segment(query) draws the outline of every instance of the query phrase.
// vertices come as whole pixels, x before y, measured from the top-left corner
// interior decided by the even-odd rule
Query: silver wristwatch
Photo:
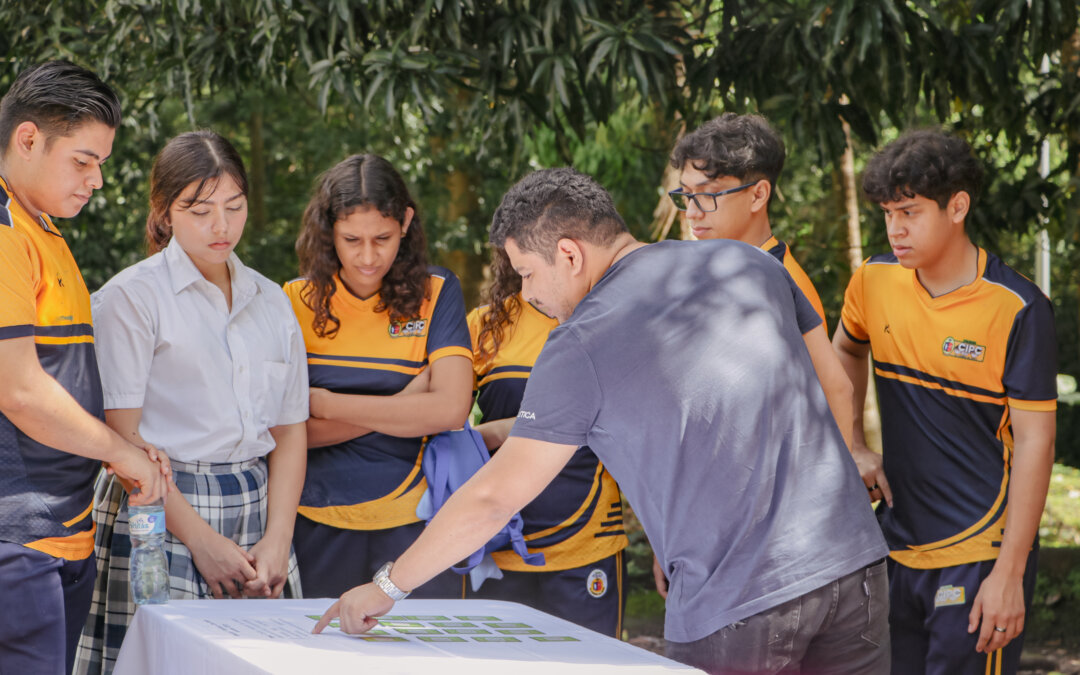
[[[394,601],[398,601],[407,597],[409,593],[398,588],[390,579],[389,574],[394,562],[386,562],[375,574],[372,582]]]

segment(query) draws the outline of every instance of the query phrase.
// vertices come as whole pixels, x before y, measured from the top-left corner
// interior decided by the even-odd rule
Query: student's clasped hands
[[[258,581],[255,566],[255,557],[235,543],[207,526],[196,541],[188,543],[194,564],[205,581],[213,597],[220,599],[227,596],[238,599],[247,593],[262,596],[262,584],[253,583]],[[248,593],[249,583],[253,592]]]
[[[246,551],[233,541],[208,527],[202,537],[189,546],[193,561],[215,598],[268,597],[279,597],[284,586],[288,569],[289,547],[287,541],[284,546],[265,537]]]
[[[256,578],[245,583],[245,595],[256,597],[267,597],[276,598],[280,596],[287,580],[291,547],[291,540],[276,541],[271,535],[267,534],[248,550],[248,554],[253,558]]]

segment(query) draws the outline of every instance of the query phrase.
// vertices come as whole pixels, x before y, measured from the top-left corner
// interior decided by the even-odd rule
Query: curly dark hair
[[[921,129],[907,132],[887,145],[868,162],[863,178],[863,189],[869,200],[878,203],[890,202],[919,195],[934,200],[943,210],[953,195],[961,191],[966,192],[973,204],[982,185],[983,169],[966,141],[937,129]]]
[[[430,294],[426,239],[416,204],[400,175],[387,160],[372,154],[357,154],[349,157],[321,175],[303,215],[301,232],[296,243],[301,275],[306,281],[300,298],[314,313],[312,325],[314,332],[321,337],[336,335],[341,321],[331,312],[331,299],[337,288],[334,278],[342,266],[334,245],[334,224],[359,208],[375,208],[382,215],[403,224],[407,209],[412,208],[414,215],[390,269],[380,282],[380,299],[374,311],[388,311],[391,320],[404,320],[416,316],[424,299]]]
[[[711,179],[721,176],[731,176],[745,182],[767,179],[771,185],[770,202],[776,190],[776,183],[784,165],[786,153],[782,138],[763,116],[752,114],[740,115],[728,112],[707,122],[678,141],[672,152],[670,162],[672,168],[681,170],[689,163]]]
[[[504,249],[494,248],[490,265],[491,282],[485,293],[486,299],[489,305],[488,312],[482,316],[481,324],[477,339],[479,359],[483,362],[491,360],[497,353],[505,337],[505,330],[520,316],[522,309],[520,295],[522,284],[521,277],[514,270]]]
[[[620,235],[629,231],[616,209],[610,194],[591,177],[570,168],[556,168],[537,171],[520,180],[506,193],[494,214],[490,232],[490,241],[496,248],[504,248],[507,239],[512,238],[521,251],[539,254],[549,263],[554,262],[557,241],[564,238],[580,240],[601,246],[608,245]]]

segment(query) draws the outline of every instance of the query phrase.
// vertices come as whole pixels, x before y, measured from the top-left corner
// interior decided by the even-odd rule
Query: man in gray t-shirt
[[[346,632],[366,630],[391,607],[395,590],[412,588],[481,546],[517,509],[526,504],[555,476],[579,445],[589,444],[616,478],[642,522],[670,583],[666,624],[669,656],[714,672],[772,672],[795,665],[817,673],[880,673],[888,669],[887,598],[883,559],[887,552],[864,488],[833,415],[851,421],[850,392],[815,311],[780,264],[761,250],[733,241],[644,244],[634,241],[605,191],[586,176],[565,168],[534,173],[511,189],[494,216],[492,244],[505,247],[530,302],[564,322],[551,335],[532,372],[511,438],[482,471],[449,501],[420,539],[377,582],[347,592],[323,619],[340,614]]]

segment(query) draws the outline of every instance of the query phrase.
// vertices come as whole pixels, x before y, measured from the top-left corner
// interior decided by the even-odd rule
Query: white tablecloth
[[[317,619],[333,602],[327,599],[303,600],[210,600],[180,601],[138,608],[119,654],[115,675],[169,675],[275,673],[420,673],[431,674],[456,673],[504,675],[594,673],[641,673],[698,672],[652,653],[516,603],[478,600],[405,600],[398,603],[371,635],[350,637],[333,626],[320,635],[309,634]]]

